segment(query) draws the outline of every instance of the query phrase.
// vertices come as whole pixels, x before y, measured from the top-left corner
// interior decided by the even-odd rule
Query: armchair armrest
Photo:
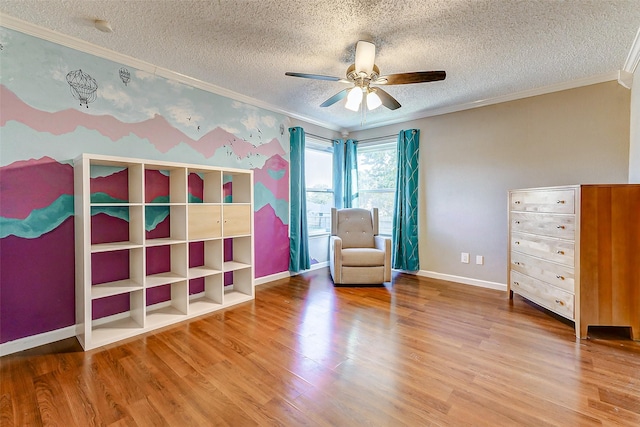
[[[330,236],[329,253],[329,260],[331,275],[334,279],[334,283],[341,283],[342,281],[341,277],[342,267],[342,239],[337,236],[334,235]]]
[[[385,252],[384,263],[384,278],[385,282],[391,281],[391,239],[378,235],[374,235],[374,244],[376,248]]]

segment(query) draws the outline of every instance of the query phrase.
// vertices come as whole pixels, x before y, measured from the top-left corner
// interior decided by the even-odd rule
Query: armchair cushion
[[[342,266],[353,267],[378,266],[384,265],[385,261],[385,251],[373,248],[347,248],[342,250]]]
[[[342,238],[343,242],[343,248],[374,248],[374,230],[372,216],[370,211],[365,209],[351,208],[347,209],[338,210],[336,216],[334,223],[336,229],[334,234]]]

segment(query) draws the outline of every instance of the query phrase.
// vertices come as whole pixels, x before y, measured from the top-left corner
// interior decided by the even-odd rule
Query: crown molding
[[[635,73],[636,70],[640,61],[640,28],[637,32],[626,60],[622,69],[622,70],[631,74]]]
[[[182,74],[152,64],[67,35],[9,16],[0,12],[0,26],[17,31],[76,50],[93,55],[141,70],[157,76],[182,83],[212,93],[254,106],[274,112],[334,131],[341,131],[340,127],[330,123],[310,118],[278,107],[260,100],[240,94],[222,87]]]
[[[0,25],[5,27],[77,50],[119,63],[168,79],[172,80],[238,101],[274,112],[337,132],[354,132],[402,123],[414,120],[472,109],[515,100],[616,80],[620,77],[618,71],[532,89],[511,94],[418,112],[396,119],[392,119],[372,124],[366,127],[360,127],[342,128],[331,123],[311,118],[232,91],[137,59],[87,42],[10,16],[0,12]],[[633,73],[640,62],[640,28],[623,67],[624,72]]]
[[[361,129],[357,128],[350,128],[346,130],[350,132],[358,131],[402,123],[410,121],[462,111],[487,106],[556,92],[617,80],[619,75],[617,71],[612,72],[570,81],[517,92],[496,97],[459,104],[418,112],[405,116],[401,119],[394,119],[376,123],[366,128]]]

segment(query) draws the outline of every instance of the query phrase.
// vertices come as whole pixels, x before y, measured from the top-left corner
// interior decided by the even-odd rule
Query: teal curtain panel
[[[293,127],[289,129],[290,133],[290,205],[290,257],[289,270],[293,272],[297,272],[310,268],[310,261],[308,243],[308,237],[306,209],[305,156],[305,135],[304,130],[300,127]]]
[[[419,137],[420,131],[416,129],[400,131],[398,138],[398,159],[394,207],[392,241],[392,268],[408,271],[419,271],[418,228],[418,193],[419,171]]]

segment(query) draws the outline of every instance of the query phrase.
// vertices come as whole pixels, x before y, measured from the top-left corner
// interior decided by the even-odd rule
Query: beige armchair
[[[378,235],[378,209],[369,210],[356,208],[340,209],[332,208],[330,250],[329,258],[331,275],[335,284],[381,284],[391,280],[391,240]]]

